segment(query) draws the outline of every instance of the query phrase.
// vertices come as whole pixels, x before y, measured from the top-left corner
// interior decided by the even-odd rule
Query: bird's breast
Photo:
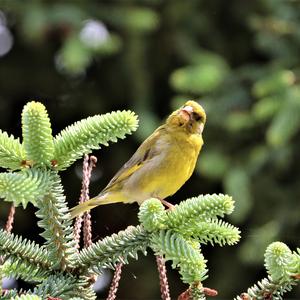
[[[130,193],[134,192],[136,199],[134,201],[141,202],[148,198],[152,197],[165,198],[175,193],[189,178],[193,172],[202,143],[202,138],[196,142],[192,139],[185,139],[181,140],[177,138],[169,138],[165,140],[161,140],[156,146],[156,150],[158,154],[145,163],[145,165],[136,172],[135,172],[127,183],[127,189]]]

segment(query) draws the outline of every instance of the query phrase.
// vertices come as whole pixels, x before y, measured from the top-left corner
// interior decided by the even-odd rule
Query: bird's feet
[[[159,199],[162,203],[164,205],[167,207],[168,207],[169,210],[173,210],[174,209],[174,205],[163,199]]]

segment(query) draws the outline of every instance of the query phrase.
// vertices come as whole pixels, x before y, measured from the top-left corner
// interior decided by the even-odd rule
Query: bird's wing
[[[160,137],[162,132],[165,130],[163,126],[161,126],[151,135],[142,143],[130,159],[130,160],[126,162],[120,170],[119,170],[100,194],[101,194],[113,189],[118,189],[123,182],[127,179],[135,172],[142,167],[145,163],[151,159],[156,155],[159,154],[156,145]]]

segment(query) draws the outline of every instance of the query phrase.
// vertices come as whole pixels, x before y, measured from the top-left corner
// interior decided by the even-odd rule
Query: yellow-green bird
[[[169,205],[164,199],[169,196],[174,194],[190,177],[194,170],[198,156],[203,144],[202,134],[206,120],[206,115],[204,110],[201,105],[194,101],[187,101],[184,105],[170,115],[164,124],[156,129],[139,147],[127,163],[125,163],[108,184],[97,196],[71,209],[70,211],[72,218],[99,205],[122,202],[127,203],[137,202],[140,204],[147,199],[152,198],[159,198],[165,205]]]

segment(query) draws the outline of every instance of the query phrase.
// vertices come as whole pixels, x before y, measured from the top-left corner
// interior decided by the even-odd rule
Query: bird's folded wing
[[[150,136],[143,142],[133,155],[129,161],[124,164],[122,168],[118,171],[101,193],[102,194],[109,190],[113,190],[120,187],[123,183],[128,178],[139,169],[146,163],[156,155],[158,154],[156,145],[159,138],[160,134],[163,129],[164,128],[160,127]]]

